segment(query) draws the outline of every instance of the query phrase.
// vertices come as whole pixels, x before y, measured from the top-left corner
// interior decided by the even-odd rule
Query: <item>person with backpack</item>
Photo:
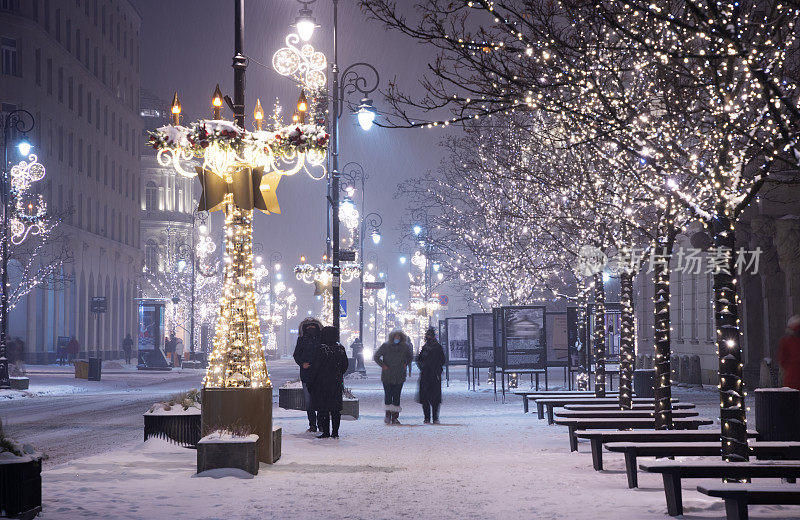
[[[321,346],[320,340],[322,327],[320,322],[314,318],[307,318],[301,322],[298,331],[298,336],[296,346],[293,354],[293,358],[300,368],[300,378],[302,385],[306,404],[307,416],[309,424],[308,432],[314,433],[318,431],[318,426],[317,415],[311,403],[312,397],[309,391],[307,382],[310,369],[316,350]]]
[[[439,408],[442,400],[441,381],[441,376],[446,360],[443,348],[436,339],[434,328],[429,328],[425,335],[425,341],[417,357],[416,362],[420,371],[418,393],[418,402],[422,405],[424,417],[424,423],[430,423],[432,418],[433,424],[439,424]]]
[[[329,326],[322,328],[320,338],[320,345],[315,351],[307,375],[307,383],[311,396],[312,407],[317,413],[317,423],[321,434],[316,438],[338,438],[343,404],[342,394],[344,390],[343,377],[348,368],[348,359],[344,346],[338,342],[338,329]]]

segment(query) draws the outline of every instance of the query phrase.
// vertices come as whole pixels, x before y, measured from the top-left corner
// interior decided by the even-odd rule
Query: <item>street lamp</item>
[[[2,243],[0,251],[2,258],[2,281],[0,301],[0,319],[2,323],[0,330],[0,389],[6,389],[10,388],[7,353],[8,339],[9,288],[8,271],[10,232],[10,214],[12,210],[11,195],[11,181],[8,169],[9,160],[8,153],[8,147],[12,131],[23,133],[23,138],[18,144],[18,151],[25,156],[30,152],[30,144],[27,140],[26,135],[35,126],[35,119],[31,113],[21,108],[8,113],[3,120],[4,161],[2,171],[2,189],[3,211]]]
[[[320,26],[316,23],[316,19],[312,15],[312,11],[308,6],[317,0],[304,1],[300,0],[298,1],[304,6],[299,10],[299,15],[292,26],[296,28],[298,34],[303,41],[309,41],[313,35],[314,29]]]
[[[332,271],[333,309],[333,326],[339,329],[340,325],[340,287],[341,283],[339,221],[339,185],[340,175],[338,162],[339,158],[339,119],[342,114],[342,104],[346,96],[359,91],[362,96],[362,106],[369,95],[377,89],[380,81],[379,73],[375,67],[365,62],[357,62],[342,70],[340,82],[338,51],[338,0],[333,0],[333,61],[331,65],[331,70],[333,97],[330,150],[331,166],[331,185],[330,189],[332,210]],[[365,70],[370,76],[374,76],[374,81],[369,81],[367,77],[360,75],[359,70]]]

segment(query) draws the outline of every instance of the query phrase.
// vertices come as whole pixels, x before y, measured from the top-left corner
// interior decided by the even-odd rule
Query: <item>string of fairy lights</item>
[[[595,157],[595,166],[606,166],[582,172],[601,185],[622,194],[613,205],[605,198],[587,198],[600,190],[562,188],[554,192],[564,200],[536,211],[530,207],[547,200],[530,201],[521,195],[507,196],[513,188],[525,195],[554,189],[553,184],[535,174],[529,162],[512,169],[478,143],[467,149],[477,159],[453,170],[453,177],[463,174],[464,185],[428,183],[430,198],[438,191],[465,198],[437,204],[452,213],[441,218],[442,235],[464,229],[452,243],[451,276],[466,286],[491,287],[490,279],[507,280],[512,288],[547,286],[547,268],[533,275],[515,266],[514,238],[505,243],[502,234],[517,233],[527,248],[538,244],[540,231],[553,223],[546,212],[564,219],[566,207],[582,216],[571,218],[574,236],[582,240],[590,235],[600,250],[612,249],[627,234],[613,232],[613,223],[634,224],[633,232],[652,256],[662,232],[682,231],[693,218],[702,221],[716,247],[735,248],[735,219],[757,199],[761,186],[770,181],[769,170],[778,160],[797,166],[800,123],[794,85],[783,73],[788,54],[796,42],[797,3],[725,2],[700,3],[630,0],[586,4],[564,0],[541,10],[526,0],[495,2],[484,0],[425,5],[425,16],[413,22],[397,14],[395,4],[386,0],[361,2],[371,16],[439,49],[439,57],[433,62],[426,96],[416,101],[395,88],[388,93],[394,111],[386,125],[434,128],[470,121],[496,128],[502,119],[545,113],[562,131],[569,149],[582,148]],[[723,457],[728,461],[748,458],[736,278],[721,271],[714,274],[714,300],[720,370],[720,395]],[[551,174],[570,164],[571,154],[544,155],[534,150],[532,154]],[[669,346],[658,351],[660,365],[656,391],[670,387]],[[491,237],[477,240],[466,225],[471,220],[480,226],[482,217],[497,226]],[[497,283],[498,291],[487,290],[486,303],[515,299],[515,291]],[[444,108],[451,108],[451,118],[426,118],[412,112],[436,112]],[[606,227],[599,232],[590,213],[602,206]],[[520,205],[496,207],[492,198],[521,200]],[[663,343],[668,342],[668,319],[657,327]],[[522,226],[508,224],[508,214],[521,211]],[[670,302],[653,300],[658,311],[668,316]],[[550,260],[557,264],[570,255],[550,250]],[[567,234],[549,231],[548,241],[563,242]],[[508,186],[509,171],[528,181]],[[660,285],[668,287],[668,267],[661,275]],[[479,175],[469,176],[467,170],[477,162]],[[549,267],[544,248],[535,253]],[[477,245],[494,249],[489,255],[479,251]],[[624,180],[621,191],[609,180]],[[671,200],[679,207],[666,215]],[[508,156],[517,162],[521,155],[510,151]],[[469,201],[480,208],[469,213]],[[662,411],[668,423],[668,403]]]

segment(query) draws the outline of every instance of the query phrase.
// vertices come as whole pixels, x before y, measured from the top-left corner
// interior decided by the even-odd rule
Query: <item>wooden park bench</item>
[[[586,411],[597,410],[621,410],[620,406],[618,402],[613,404],[568,404],[563,406],[564,409],[569,410],[582,410]],[[648,403],[634,403],[631,409],[638,410],[654,410],[654,405],[652,401]],[[672,409],[693,409],[697,406],[692,403],[673,403]]]
[[[625,410],[621,409],[613,410],[593,410],[589,411],[577,410],[567,410],[559,409],[554,412],[555,416],[561,418],[650,418],[654,416],[654,410]],[[695,410],[673,410],[672,413],[673,418],[692,417],[696,417],[700,414]]]
[[[690,456],[721,456],[721,441],[716,442],[674,442],[640,443],[627,442],[609,443],[605,445],[606,449],[613,452],[619,452],[624,453],[627,478],[629,488],[638,488],[638,471],[637,460],[638,456],[661,457]],[[754,456],[775,460],[800,460],[800,442],[765,442],[751,441],[749,445]]]
[[[630,430],[634,429],[645,430],[655,430],[655,420],[651,418],[610,418],[606,419],[592,418],[559,418],[555,420],[555,424],[569,427],[568,428],[570,451],[577,451],[577,438],[574,433],[578,430],[614,429],[621,430]],[[696,430],[701,426],[713,424],[714,420],[697,418],[675,418],[673,421],[673,429],[678,430]]]
[[[727,520],[748,520],[748,505],[800,505],[800,486],[788,484],[784,485],[769,486],[746,484],[727,484],[715,486],[697,486],[698,491],[706,495],[724,499]]]
[[[533,397],[529,396],[524,399],[535,400],[537,406],[538,418],[545,419],[545,409],[547,409],[548,416],[552,421],[552,409],[562,407],[568,404],[598,404],[609,405],[618,404],[619,401],[618,396],[613,396],[600,398],[594,397]],[[653,402],[653,398],[634,398],[632,403],[641,404]],[[673,404],[680,401],[673,400]]]
[[[523,399],[523,407],[524,413],[528,413],[529,409],[529,399],[534,400],[548,398],[591,398],[594,394],[593,392],[583,391],[547,391],[525,390],[515,390],[513,393],[522,397]]]
[[[597,471],[603,470],[603,445],[612,442],[637,442],[641,443],[658,442],[711,442],[720,441],[720,429],[711,430],[628,430],[624,431],[612,430],[579,430],[575,432],[576,438],[590,440],[593,468]],[[754,430],[748,430],[747,434],[751,438],[755,438],[758,433]]]
[[[681,480],[689,478],[723,478],[742,479],[765,478],[781,478],[793,483],[800,477],[800,463],[774,462],[728,462],[720,460],[716,461],[686,461],[682,462],[666,461],[651,462],[639,464],[639,468],[646,472],[662,474],[668,513],[671,516],[683,515]]]

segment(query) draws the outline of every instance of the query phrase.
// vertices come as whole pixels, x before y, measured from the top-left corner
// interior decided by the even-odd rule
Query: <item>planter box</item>
[[[203,388],[201,397],[202,407],[201,429],[203,433],[208,433],[218,430],[228,430],[234,427],[245,427],[249,431],[258,436],[257,456],[260,461],[271,464],[276,460],[273,455],[273,430],[272,425],[273,391],[272,387],[261,387],[257,388]]]
[[[197,444],[197,473],[222,468],[234,468],[243,470],[253,475],[258,475],[259,463],[257,445],[259,436],[252,434],[246,437],[230,438],[220,438],[214,435],[202,438]]]
[[[19,518],[25,520],[32,519],[40,513],[42,508],[41,489],[41,458],[36,458],[22,462],[13,462],[0,464],[0,509],[8,518]]]
[[[182,368],[193,369],[201,369],[202,365],[200,361],[182,361],[181,366]]]
[[[11,389],[20,390],[29,390],[29,377],[9,377]]]
[[[279,388],[279,407],[285,409],[306,411],[306,405],[304,393],[302,388]]]
[[[145,441],[152,437],[165,439],[183,446],[196,446],[201,437],[201,412],[196,414],[178,415],[160,415],[144,414],[144,439]]]
[[[359,415],[359,400],[357,399],[349,400],[351,399],[344,399],[343,404],[342,415],[352,416],[353,418],[358,419]]]

